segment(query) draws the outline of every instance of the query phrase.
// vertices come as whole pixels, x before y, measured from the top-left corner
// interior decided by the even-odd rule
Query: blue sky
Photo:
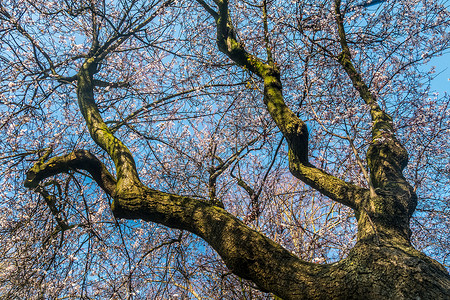
[[[431,86],[431,90],[439,93],[442,97],[446,91],[447,94],[450,94],[450,51],[449,51],[442,56],[434,58],[426,65],[428,69],[435,65],[436,69],[436,78],[432,81]]]

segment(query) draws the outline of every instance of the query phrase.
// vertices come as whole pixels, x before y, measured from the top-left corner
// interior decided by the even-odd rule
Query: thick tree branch
[[[366,189],[348,183],[311,165],[308,160],[308,130],[306,124],[284,103],[279,72],[274,66],[273,73],[265,75],[264,80],[264,101],[270,114],[288,142],[289,148],[289,163],[291,173],[296,177],[333,200],[352,208],[355,209],[361,199],[365,197]]]
[[[238,65],[244,67],[253,73],[262,78],[267,69],[268,65],[264,63],[257,57],[248,53],[244,48],[243,44],[237,40],[237,35],[228,12],[228,0],[216,1],[219,9],[218,17],[216,18],[217,30],[217,43],[219,50],[228,56]]]
[[[113,196],[116,186],[116,180],[107,169],[105,165],[97,158],[87,150],[77,150],[69,154],[52,158],[46,162],[44,162],[45,158],[40,160],[27,172],[24,186],[30,189],[34,189],[38,187],[39,183],[47,178],[61,173],[65,173],[71,170],[78,170],[80,169],[88,171],[92,177],[96,182],[108,195]]]
[[[341,0],[335,0],[335,18],[337,23],[339,40],[342,50],[338,57],[338,61],[342,66],[350,78],[352,82],[354,87],[359,93],[361,97],[370,108],[371,111],[380,109],[376,100],[372,93],[370,91],[368,86],[366,85],[361,76],[354,66],[351,60],[351,54],[350,49],[348,45],[344,25],[344,16],[340,9]]]
[[[329,266],[322,266],[304,262],[288,251],[263,235],[249,228],[241,221],[221,208],[206,201],[165,193],[149,189],[145,189],[139,198],[126,201],[119,199],[113,203],[113,210],[116,217],[130,219],[141,219],[162,224],[172,228],[187,230],[199,236],[215,249],[232,272],[243,278],[252,280],[262,289],[273,292],[287,299],[296,299],[294,295],[306,294],[317,288],[317,284],[314,284],[314,275],[322,271],[326,271]],[[298,289],[292,290],[291,285],[294,281],[302,290]],[[278,274],[275,278],[272,274]]]
[[[359,205],[369,194],[369,190],[344,181],[320,169],[316,168],[312,165],[302,163],[291,150],[289,153],[289,167],[292,174],[327,197],[356,210]]]
[[[94,92],[93,94],[94,84],[93,75],[96,71],[97,65],[94,58],[90,58],[85,61],[78,74],[78,82],[77,91],[78,103],[82,114],[85,120],[91,136],[96,143],[108,153],[114,162],[117,174],[117,184],[116,188],[118,193],[130,194],[130,196],[142,185],[139,179],[134,160],[130,151],[120,140],[115,137],[103,120],[94,99]]]

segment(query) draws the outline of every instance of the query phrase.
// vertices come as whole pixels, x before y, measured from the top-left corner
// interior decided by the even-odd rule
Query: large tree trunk
[[[447,272],[441,265],[409,246],[391,245],[361,242],[354,247],[347,258],[331,266],[327,274],[318,278],[318,282],[324,281],[320,288],[311,290],[311,294],[304,298],[286,297],[286,299],[412,299],[450,299],[450,280]]]

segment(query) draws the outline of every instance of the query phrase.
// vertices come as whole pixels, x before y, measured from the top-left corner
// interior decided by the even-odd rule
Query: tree
[[[167,282],[200,300],[205,285],[223,284],[228,271],[248,281],[240,293],[225,296],[239,298],[249,291],[259,297],[272,297],[266,291],[284,299],[447,299],[450,295],[450,276],[444,266],[415,248],[422,248],[445,263],[448,258],[448,142],[449,123],[448,96],[430,98],[424,80],[433,77],[418,66],[448,48],[449,12],[440,1],[388,1],[375,5],[361,5],[356,1],[262,1],[229,3],[225,0],[186,2],[170,1],[7,1],[0,4],[2,42],[2,128],[3,178],[3,229],[2,293],[7,297],[45,297],[63,292],[72,297],[155,297],[173,292]],[[209,253],[188,232],[202,239],[219,255],[228,269],[210,272],[198,267],[199,277],[193,269],[200,259],[186,257],[186,253]],[[419,201],[420,209],[415,218],[422,229],[410,226]],[[27,174],[23,184],[29,191],[18,188],[20,173]],[[237,280],[220,290],[234,291]],[[318,223],[324,226],[325,232],[313,229]],[[416,229],[417,241],[412,241],[412,229]],[[37,159],[30,168],[29,157]],[[423,246],[435,240],[441,244]]]

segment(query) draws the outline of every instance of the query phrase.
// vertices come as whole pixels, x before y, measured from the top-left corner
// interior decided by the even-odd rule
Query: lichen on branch
[[[108,195],[112,195],[114,193],[116,186],[116,180],[113,175],[109,172],[104,164],[96,157],[87,150],[77,150],[65,155],[54,157],[45,162],[45,158],[38,161],[27,171],[24,186],[30,189],[35,189],[44,180],[52,176],[63,173],[66,173],[72,170],[77,170],[79,169],[88,171],[92,177],[96,182]]]

